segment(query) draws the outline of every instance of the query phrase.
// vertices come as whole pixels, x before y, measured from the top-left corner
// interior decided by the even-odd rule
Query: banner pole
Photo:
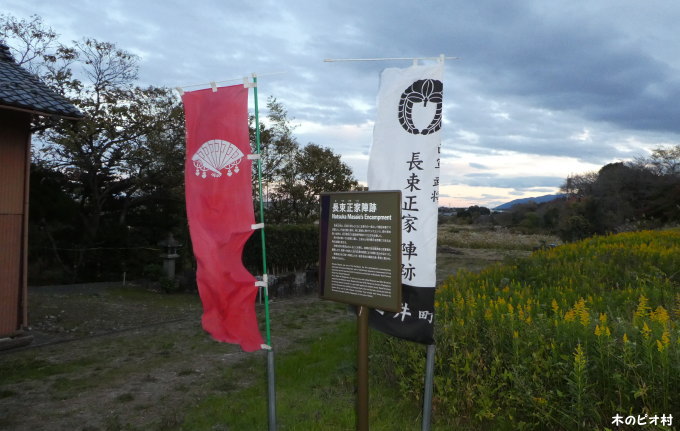
[[[272,346],[271,339],[270,320],[268,290],[268,283],[264,288],[265,317],[266,325],[267,357],[268,393],[268,407],[269,431],[276,431],[276,407],[275,384],[274,352]],[[257,76],[253,73],[255,118],[257,155],[261,155],[261,145],[259,121],[258,89],[257,82]],[[260,157],[257,160],[258,182],[259,194],[259,219],[260,223],[264,223],[264,211],[262,179],[262,162]],[[261,229],[261,243],[264,281],[267,281],[267,264],[266,253],[265,230],[263,226]]]
[[[254,93],[255,121],[257,154],[261,156],[261,146],[259,120],[259,112],[258,95],[257,78],[253,73]],[[257,161],[259,198],[259,217],[260,223],[264,223],[264,208],[263,197],[262,174],[262,162],[260,157]],[[266,336],[267,344],[271,346],[270,320],[268,296],[268,287],[265,287],[264,291],[266,326]],[[262,264],[263,268],[263,274],[267,274],[266,242],[265,239],[265,229],[261,229]]]
[[[435,358],[435,345],[433,344],[427,345],[426,369],[424,389],[423,417],[422,424],[422,431],[430,431],[431,425],[432,402]]]

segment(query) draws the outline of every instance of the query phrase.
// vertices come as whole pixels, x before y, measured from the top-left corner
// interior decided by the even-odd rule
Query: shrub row
[[[594,238],[535,253],[513,265],[497,265],[477,274],[461,271],[438,289],[436,303],[436,343],[435,411],[437,422],[462,429],[616,429],[611,424],[615,415],[649,417],[676,414],[680,401],[680,295],[680,230],[667,231],[649,231]],[[382,350],[388,354],[389,371],[405,391],[410,389],[417,399],[422,392],[423,356],[424,349],[420,346],[383,337]]]
[[[268,272],[274,274],[279,274],[290,271],[300,270],[318,265],[319,235],[319,225],[311,224],[286,225],[269,224],[265,226],[266,253]],[[262,258],[261,235],[259,231],[255,231],[244,246],[243,261],[245,266],[254,274],[262,274]]]

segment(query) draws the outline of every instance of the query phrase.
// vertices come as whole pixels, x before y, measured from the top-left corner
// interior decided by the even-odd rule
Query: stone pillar
[[[167,238],[159,243],[159,246],[163,247],[163,252],[160,257],[163,259],[163,268],[165,276],[169,279],[173,281],[175,274],[175,262],[178,257],[177,250],[182,245],[177,241],[176,241],[171,233],[169,233]]]

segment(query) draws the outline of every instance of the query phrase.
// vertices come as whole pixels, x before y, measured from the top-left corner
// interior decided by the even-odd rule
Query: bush
[[[478,274],[460,272],[438,289],[435,307],[437,322],[435,334],[437,345],[435,388],[436,422],[467,429],[602,429],[610,424],[614,415],[671,414],[680,404],[680,292],[680,230],[649,231],[594,238],[538,252],[514,265],[494,266]],[[414,394],[422,394],[422,346],[401,343],[399,349],[393,348],[395,341],[388,340],[384,349],[389,355],[390,371],[403,388],[410,388]]]
[[[265,226],[266,250],[268,273],[277,274],[289,271],[300,270],[318,265],[319,255],[319,226],[314,224],[281,225],[271,224]],[[261,233],[257,230],[249,239],[244,247],[243,260],[245,266],[254,274],[262,273]]]

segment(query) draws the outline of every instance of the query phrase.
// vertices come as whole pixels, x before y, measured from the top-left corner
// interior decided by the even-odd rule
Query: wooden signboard
[[[321,198],[320,237],[320,293],[322,298],[359,306],[365,306],[382,310],[398,312],[401,306],[401,223],[400,215],[401,193],[396,191],[322,193]]]

